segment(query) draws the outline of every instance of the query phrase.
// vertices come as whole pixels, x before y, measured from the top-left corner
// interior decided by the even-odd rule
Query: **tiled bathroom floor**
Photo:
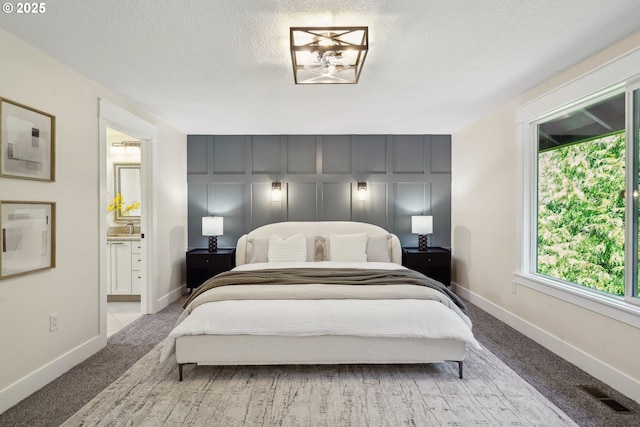
[[[140,308],[140,302],[107,302],[107,336],[111,336],[115,333],[140,317],[141,317]]]

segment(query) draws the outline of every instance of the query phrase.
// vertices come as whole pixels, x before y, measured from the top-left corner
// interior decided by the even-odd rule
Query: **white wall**
[[[185,135],[166,125],[159,125],[159,147],[155,164],[157,168],[155,186],[157,198],[156,202],[157,226],[156,241],[157,259],[156,296],[155,311],[159,311],[178,298],[185,289],[185,253],[187,246],[187,160],[186,139]]]
[[[99,159],[99,98],[104,99],[154,124],[158,128],[157,159],[158,176],[157,187],[157,235],[158,259],[156,299],[156,309],[162,308],[178,296],[184,280],[183,263],[186,244],[186,136],[117,95],[96,84],[8,33],[0,28],[0,96],[31,106],[56,116],[56,180],[52,183],[0,178],[0,200],[27,200],[56,202],[57,208],[56,269],[0,281],[0,405],[0,413],[98,350],[106,344],[104,331],[100,332],[99,263],[99,220],[104,221],[104,213],[99,211]],[[59,312],[59,330],[49,333],[49,314]]]
[[[518,178],[516,146],[515,108],[640,45],[640,32],[565,72],[456,133],[452,137],[452,233],[454,268],[453,279],[462,295],[595,376],[636,400],[640,394],[640,330],[636,328],[523,286],[518,286],[514,295],[512,285],[519,250],[517,236],[517,210]]]

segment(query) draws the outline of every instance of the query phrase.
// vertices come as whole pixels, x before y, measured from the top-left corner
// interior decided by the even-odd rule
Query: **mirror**
[[[122,197],[122,208],[115,211],[115,221],[120,222],[139,222],[141,213],[140,205],[141,197],[140,163],[114,163],[114,194],[120,194]]]

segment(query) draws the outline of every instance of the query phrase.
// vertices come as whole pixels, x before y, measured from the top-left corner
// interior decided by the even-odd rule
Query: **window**
[[[639,251],[640,223],[638,196],[640,189],[640,68],[640,47],[518,108],[516,112],[521,188],[519,207],[521,252],[515,282],[635,326],[640,327]]]
[[[602,100],[571,108],[537,124],[538,151],[536,272],[554,278],[613,295],[623,296],[625,291],[624,254],[625,236],[624,232],[625,146],[625,94],[623,92]]]

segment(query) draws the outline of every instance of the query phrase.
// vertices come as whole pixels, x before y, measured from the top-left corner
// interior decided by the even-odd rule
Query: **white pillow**
[[[249,263],[256,263],[267,262],[268,258],[268,238],[249,238],[248,241],[251,245],[249,253]]]
[[[248,263],[262,263],[268,261],[268,256],[269,238],[249,238],[248,242],[250,245],[248,259]],[[306,248],[307,252],[306,257],[306,261],[323,261],[322,256],[322,252],[321,241],[318,240],[316,236],[306,236]]]
[[[388,243],[391,238],[391,235],[387,235],[385,236],[371,236],[368,238],[366,250],[368,262],[390,262],[389,249],[389,245]]]
[[[289,237],[286,240],[281,237],[276,235],[269,236],[268,253],[268,262],[305,262],[307,258],[307,252],[306,245],[307,239],[304,234],[300,233]]]
[[[348,262],[367,262],[367,257],[366,250],[368,238],[366,233],[360,233],[358,234],[351,234],[339,235],[329,234],[330,248],[329,256],[331,261]]]

